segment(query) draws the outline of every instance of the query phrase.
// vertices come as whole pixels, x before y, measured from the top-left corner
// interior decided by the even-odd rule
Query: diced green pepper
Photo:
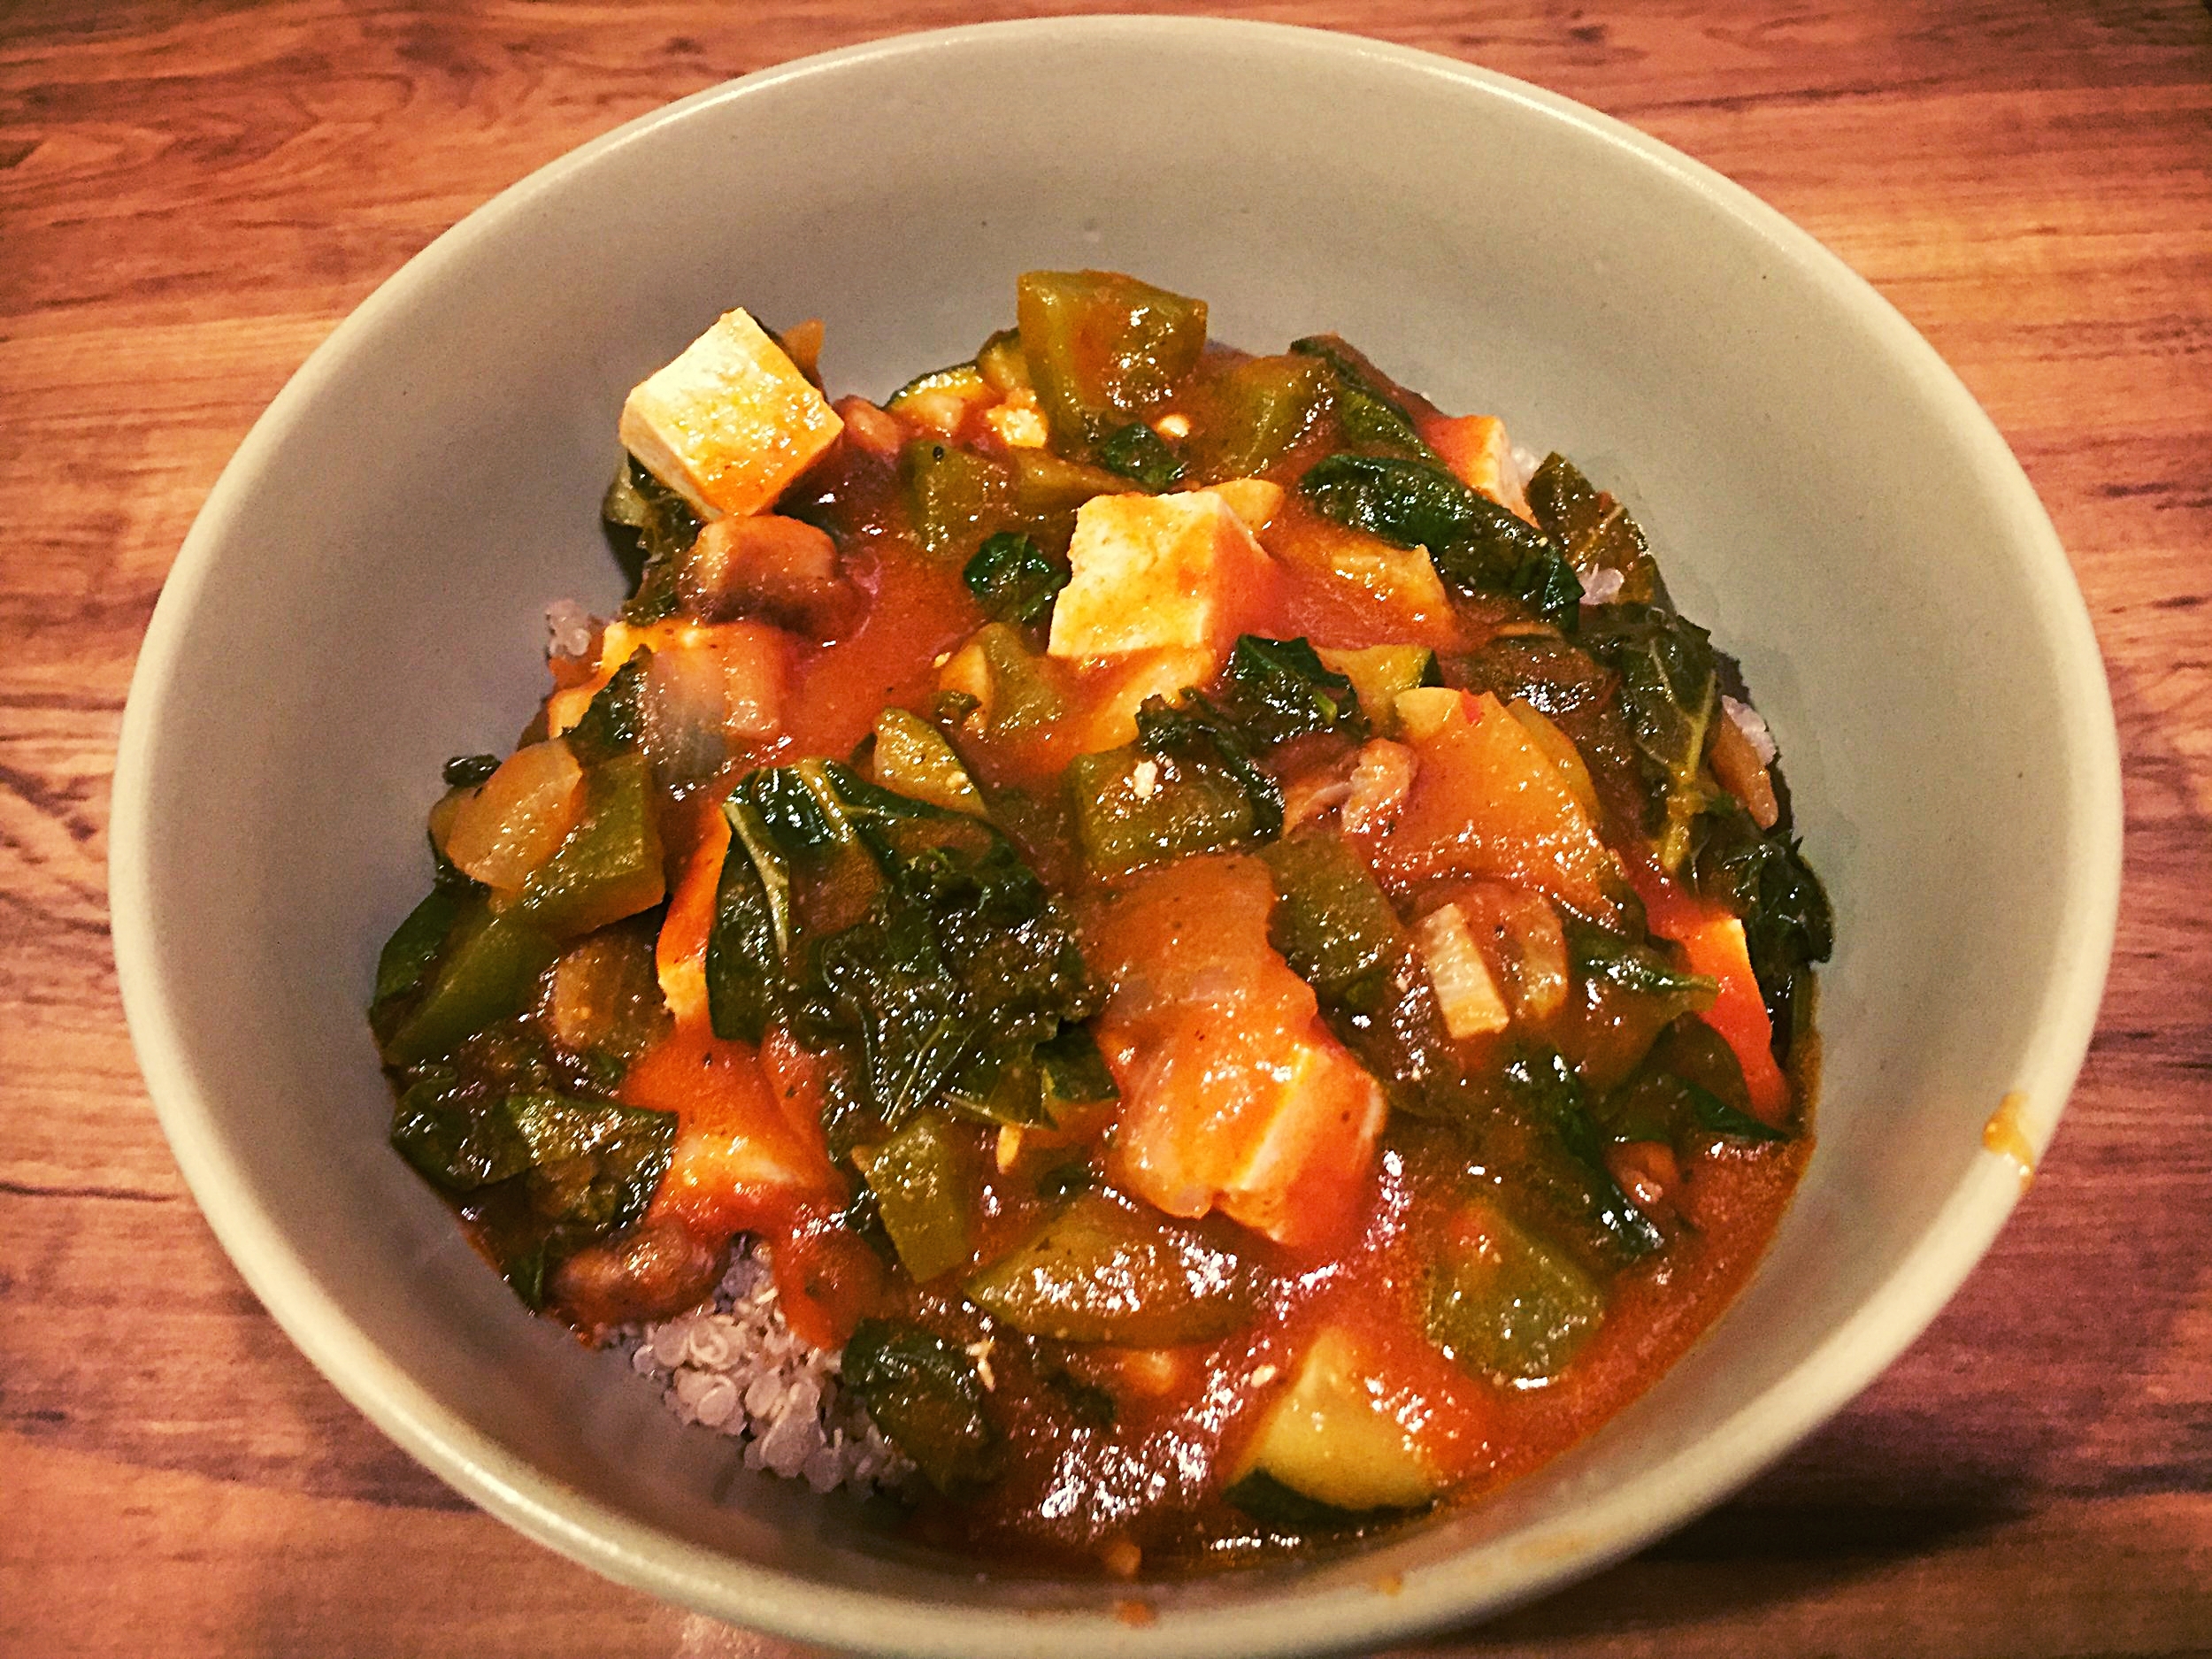
[[[449,1052],[474,1033],[524,1011],[535,995],[539,978],[557,955],[557,943],[528,918],[512,910],[495,915],[481,899],[473,902],[456,924],[426,994],[402,1022],[383,1048],[386,1064],[402,1067]]]
[[[1405,928],[1363,858],[1340,835],[1326,828],[1309,827],[1262,850],[1279,895],[1270,923],[1271,942],[1325,1002],[1340,1002],[1361,983],[1384,968],[1406,939]]]
[[[1010,329],[995,332],[977,354],[975,363],[985,381],[1001,396],[1033,389],[1028,369],[1018,331]]]
[[[1440,1247],[1429,1284],[1426,1319],[1430,1338],[1444,1354],[1471,1371],[1507,1384],[1540,1382],[1558,1375],[1595,1332],[1604,1315],[1606,1301],[1602,1288],[1569,1257],[1509,1219],[1489,1203],[1475,1200],[1456,1213]]]
[[[912,1118],[895,1134],[860,1159],[884,1225],[904,1266],[917,1283],[926,1283],[967,1263],[972,1247],[969,1198],[978,1184],[970,1148],[946,1113],[932,1108]]]
[[[906,382],[887,400],[885,407],[891,411],[910,414],[927,401],[947,398],[961,401],[979,400],[988,388],[977,364],[970,361],[925,373]]]
[[[1086,446],[1166,398],[1198,364],[1206,342],[1206,304],[1111,272],[1040,272],[1025,273],[1018,282],[1018,324],[1025,360],[1056,442]]]
[[[1133,493],[1131,480],[1102,469],[1061,457],[1044,449],[1019,448],[1009,456],[1013,469],[1012,500],[1014,515],[1049,555],[1064,555],[1071,539],[1077,514],[1083,504],[1096,496]]]
[[[544,1093],[511,1096],[506,1106],[518,1133],[529,1149],[532,1207],[544,1219],[595,1234],[620,1231],[642,1217],[672,1160],[677,1121],[675,1114]]]
[[[1250,797],[1229,772],[1165,761],[1134,745],[1078,757],[1067,769],[1067,787],[1079,843],[1089,869],[1099,875],[1116,876],[1184,855],[1236,845],[1254,837],[1255,814]]]
[[[464,894],[442,885],[433,889],[399,925],[380,951],[369,1019],[380,1038],[388,1038],[402,1003],[421,987],[454,926],[469,906]]]
[[[966,559],[995,521],[1002,521],[1010,484],[1008,470],[987,457],[942,440],[918,437],[904,445],[898,462],[898,473],[915,538],[928,553],[940,557]]]
[[[1240,1259],[1164,1217],[1139,1214],[1099,1192],[1084,1192],[1071,1198],[1023,1243],[967,1282],[964,1294],[987,1312],[1027,1334],[1071,1341],[1162,1348],[1212,1340],[1247,1324],[1253,1308],[1250,1278]]]
[[[1263,474],[1288,454],[1314,427],[1328,403],[1332,376],[1327,365],[1309,357],[1286,356],[1247,359],[1228,369],[1207,389],[1205,404],[1187,446],[1192,471],[1204,483]]]
[[[958,1347],[916,1324],[868,1317],[858,1324],[843,1348],[841,1372],[845,1385],[855,1391],[880,1431],[941,1493],[964,1496],[995,1477],[1000,1463],[998,1438],[983,1412],[985,1393],[973,1360]]]
[[[555,938],[571,938],[594,930],[658,904],[665,893],[663,851],[649,764],[641,753],[618,754],[587,771],[583,818],[554,855],[528,878],[514,907],[515,914]]]
[[[986,733],[995,740],[1020,740],[1042,730],[1063,717],[1066,703],[1047,658],[1027,648],[1018,629],[996,621],[979,629],[945,672],[956,687],[979,697],[983,708]]]
[[[973,780],[946,738],[935,727],[907,710],[889,706],[879,713],[874,729],[873,764],[879,784],[896,794],[975,817],[984,816],[986,808]]]

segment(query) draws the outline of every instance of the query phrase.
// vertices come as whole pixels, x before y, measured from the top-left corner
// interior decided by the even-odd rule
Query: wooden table
[[[12,0],[0,12],[0,1647],[13,1654],[761,1655],[787,1651],[603,1583],[475,1512],[387,1443],[304,1363],[238,1280],[181,1187],[144,1098],[118,1007],[107,936],[104,857],[112,748],[136,644],[185,527],[248,425],[329,327],[433,235],[498,188],[618,121],[730,75],[870,35],[1014,12],[949,0],[862,6],[555,4],[200,5]],[[1382,35],[1525,76],[1630,120],[1741,180],[1824,240],[1891,297],[1960,371],[2016,449],[2070,549],[2109,663],[2127,766],[2129,880],[2104,1021],[2062,1135],[2005,1237],[1931,1333],[1839,1419],[1728,1506],[1606,1576],[1435,1647],[1456,1654],[2075,1655],[2212,1651],[2212,1042],[2207,1039],[2212,748],[2212,19],[2202,4],[1812,4],[1766,15],[1710,0],[1600,6],[1354,0],[1223,8]]]

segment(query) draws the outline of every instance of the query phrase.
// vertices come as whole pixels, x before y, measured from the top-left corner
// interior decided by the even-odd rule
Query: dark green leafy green
[[[1279,896],[1270,921],[1270,941],[1325,1004],[1340,1005],[1348,998],[1363,1002],[1363,984],[1383,972],[1405,942],[1406,930],[1363,857],[1334,830],[1310,826],[1262,852]]]
[[[1594,658],[1619,675],[1618,699],[1644,760],[1653,808],[1643,827],[1653,837],[1660,863],[1671,873],[1679,870],[1691,850],[1693,826],[1720,792],[1707,786],[1701,760],[1719,697],[1717,662],[1706,631],[1676,614],[1652,605],[1621,603],[1597,607],[1583,632],[1583,643]]]
[[[1628,603],[1650,603],[1658,596],[1657,573],[1642,532],[1617,500],[1596,489],[1572,464],[1555,452],[1541,465],[1527,486],[1527,498],[1537,520],[1578,574],[1612,569],[1624,578],[1618,598]]]
[[[1235,718],[1194,695],[1187,695],[1182,705],[1171,705],[1159,696],[1148,699],[1137,714],[1138,747],[1171,770],[1164,776],[1171,783],[1179,772],[1212,772],[1232,779],[1250,806],[1252,836],[1269,841],[1281,831],[1284,808],[1280,784],[1255,760],[1246,737]]]
[[[592,698],[584,713],[564,737],[580,765],[589,767],[638,747],[644,728],[641,703],[646,673],[651,663],[651,651],[641,646],[616,672]]]
[[[1325,667],[1306,639],[1275,640],[1246,634],[1236,641],[1218,691],[1219,703],[1249,743],[1263,750],[1293,737],[1333,730],[1356,741],[1367,736],[1367,723],[1349,679]]]
[[[965,1496],[996,1477],[1001,1465],[1000,1439],[984,1413],[985,1392],[973,1360],[957,1346],[914,1323],[869,1317],[859,1322],[842,1351],[841,1375],[887,1439],[910,1460],[936,1490],[949,1496]]]
[[[1116,428],[1097,443],[1093,455],[1097,465],[1107,471],[1133,480],[1154,493],[1166,489],[1185,477],[1185,464],[1155,429],[1140,420]]]
[[[380,953],[370,1015],[372,1026],[381,1039],[388,1038],[403,1005],[423,987],[452,928],[469,905],[465,896],[441,884],[413,909],[395,931]]]
[[[733,829],[709,948],[709,1002],[718,1029],[741,1037],[781,1018],[808,1047],[841,1056],[839,1139],[849,1145],[876,1126],[893,1133],[911,1115],[941,1100],[973,1109],[1009,1064],[1033,1064],[1035,1048],[1089,1014],[1097,1000],[1072,929],[1008,840],[988,823],[885,790],[836,763],[809,761],[749,774],[725,806]]]
[[[677,578],[683,560],[697,537],[701,522],[687,502],[630,457],[603,499],[601,515],[611,546],[634,590],[621,611],[625,620],[640,625],[673,614],[680,599]]]
[[[1022,354],[1056,443],[1064,449],[1094,443],[1170,396],[1199,363],[1206,340],[1207,305],[1114,272],[1033,272],[1022,273],[1017,284],[1018,326]]]
[[[1292,343],[1290,352],[1315,358],[1326,365],[1333,378],[1333,403],[1342,436],[1351,445],[1429,461],[1440,460],[1435,452],[1419,435],[1409,413],[1387,388],[1386,380],[1363,356],[1337,335],[1328,334],[1302,338]]]
[[[1546,1126],[1575,1165],[1572,1179],[1560,1183],[1548,1195],[1566,1211],[1593,1225],[1615,1256],[1631,1261],[1663,1248],[1664,1240],[1650,1219],[1629,1200],[1610,1174],[1604,1161],[1606,1140],[1592,1115],[1580,1084],[1571,1068],[1555,1050],[1539,1049],[1516,1056],[1505,1064],[1500,1094],[1509,1108]]]
[[[1693,882],[1700,896],[1725,907],[1743,920],[1753,967],[1778,1033],[1791,1031],[1803,981],[1812,964],[1827,959],[1834,946],[1832,912],[1823,885],[1803,858],[1797,841],[1778,830],[1763,833],[1733,796],[1716,790],[1694,827],[1694,849],[1689,861]]]
[[[1317,511],[1333,521],[1402,547],[1425,549],[1442,580],[1462,593],[1499,595],[1516,600],[1537,616],[1570,634],[1577,627],[1582,590],[1573,571],[1557,548],[1540,531],[1433,464],[1407,457],[1339,453],[1324,458],[1303,474],[1299,487]]]
[[[1025,627],[1042,621],[1049,615],[1056,595],[1070,579],[1068,568],[1051,560],[1030,536],[1012,532],[998,532],[986,538],[963,570],[963,580],[987,615],[999,621]]]
[[[1679,970],[1649,941],[1637,940],[1569,912],[1563,916],[1563,929],[1572,964],[1578,973],[1624,991],[1676,1005],[1676,1013],[1699,1010],[1710,1006],[1718,988],[1715,980]]]
[[[484,1099],[480,1093],[463,1089],[453,1066],[428,1066],[399,1096],[390,1133],[391,1144],[424,1178],[449,1193],[465,1193],[520,1175],[531,1166],[532,1150],[500,1098]]]
[[[513,1094],[505,1102],[505,1110],[529,1154],[528,1182],[533,1210],[546,1219],[591,1237],[625,1229],[642,1216],[672,1159],[677,1121],[674,1114],[547,1093]]]

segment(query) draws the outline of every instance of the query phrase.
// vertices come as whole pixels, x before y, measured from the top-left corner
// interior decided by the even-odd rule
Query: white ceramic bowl
[[[1984,1148],[1984,1122],[2012,1090],[2031,1146],[2051,1133],[2090,1035],[2115,922],[2120,803],[2111,710],[2085,612],[2045,515],[1994,429],[1926,343],[1846,267],[1750,196],[1664,147],[1564,100],[1463,65],[1345,36],[1207,20],[1036,21],[907,37],[795,64],[699,95],[603,137],[509,190],[405,266],[319,349],[256,426],[211,494],[163,594],[134,682],[116,783],[111,887],[120,983],[147,1080],[184,1174],[239,1270],[305,1353],[357,1407],[442,1477],[526,1532],[618,1578],[733,1621],[840,1646],[934,1655],[1273,1654],[1372,1641],[1507,1605],[1622,1555],[1725,1494],[1843,1403],[1920,1331],[1989,1244],[2020,1190],[2017,1171]],[[1640,511],[1678,598],[1738,656],[1783,742],[1806,843],[1836,902],[1839,945],[1821,998],[1828,1071],[1811,1170],[1755,1283],[1675,1371],[1588,1442],[1498,1498],[1340,1559],[1142,1589],[1155,1623],[1117,1619],[1124,1587],[995,1578],[894,1540],[852,1505],[741,1470],[721,1440],[680,1428],[618,1363],[524,1314],[384,1140],[389,1105],[361,1015],[378,944],[424,883],[420,826],[442,757],[509,743],[541,690],[541,606],[562,595],[609,605],[618,586],[595,521],[623,392],[733,303],[777,320],[826,317],[832,385],[882,394],[914,369],[961,357],[1010,315],[1018,271],[1084,264],[1125,268],[1211,302],[1215,337],[1259,349],[1335,328],[1448,408],[1502,411],[1525,442],[1566,450]]]

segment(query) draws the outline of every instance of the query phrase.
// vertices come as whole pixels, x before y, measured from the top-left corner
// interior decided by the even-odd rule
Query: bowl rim
[[[2088,1049],[2116,930],[2123,826],[2117,727],[2087,608],[2047,513],[1997,428],[1948,365],[1887,300],[1802,228],[1722,174],[1608,115],[1500,73],[1414,48],[1302,26],[1199,17],[1099,15],[999,21],[882,37],[750,73],[646,112],[543,165],[461,219],[387,279],[316,348],[251,427],[204,501],[166,579],[134,671],[120,733],[111,814],[110,907],[119,989],[148,1091],[183,1177],[219,1243],[282,1330],[349,1403],[449,1486],[524,1533],[608,1577],[672,1601],[787,1638],[862,1649],[955,1656],[1018,1652],[1287,1655],[1409,1636],[1459,1617],[1497,1613],[1608,1565],[1728,1495],[1839,1409],[1924,1331],[1987,1249],[2025,1187],[2025,1171],[1998,1156],[1978,1160],[1887,1278],[1797,1368],[1690,1448],[1554,1519],[1409,1573],[1394,1586],[1344,1587],[1280,1598],[1265,1617],[1252,1601],[1159,1609],[1156,1624],[1125,1623],[1115,1604],[1142,1588],[1102,1584],[1096,1606],[1036,1612],[931,1603],[808,1580],[681,1540],[581,1494],[462,1423],[383,1354],[302,1263],[225,1147],[217,1110],[170,1004],[150,921],[152,848],[160,813],[149,791],[154,737],[177,680],[189,618],[292,415],[373,345],[385,314],[603,157],[698,111],[806,78],[1019,36],[1058,46],[1148,36],[1190,43],[1233,38],[1257,50],[1337,55],[1441,81],[1582,130],[1723,212],[1839,303],[1943,419],[1978,480],[2010,507],[2017,529],[2006,541],[2034,594],[2060,674],[2082,695],[2070,700],[2071,861],[2037,1025],[2017,1056],[2018,1127],[2039,1159]]]

